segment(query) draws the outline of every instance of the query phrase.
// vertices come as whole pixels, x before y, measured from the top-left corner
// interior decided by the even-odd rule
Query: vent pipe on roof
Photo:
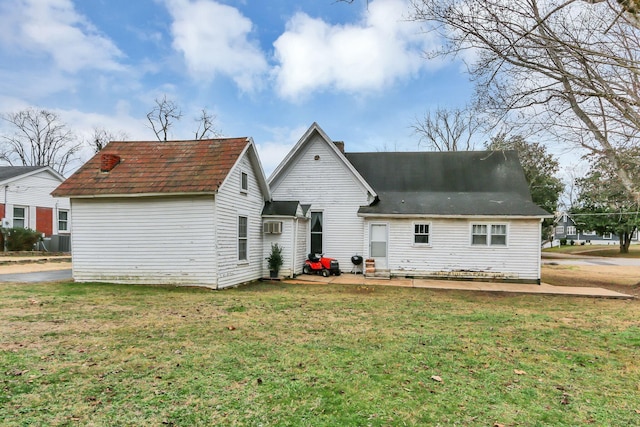
[[[340,151],[340,152],[344,154],[345,152],[345,146],[344,141],[334,141],[334,143],[336,146]]]
[[[101,161],[100,168],[101,172],[108,172],[112,170],[116,166],[120,163],[121,157],[114,154],[110,154],[104,153],[101,155]]]

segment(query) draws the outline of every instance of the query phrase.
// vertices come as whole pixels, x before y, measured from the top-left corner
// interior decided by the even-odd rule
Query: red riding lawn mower
[[[338,276],[342,273],[339,268],[339,263],[336,259],[325,257],[321,254],[309,254],[308,257],[303,266],[303,274],[322,274],[322,276],[327,277],[332,274]]]

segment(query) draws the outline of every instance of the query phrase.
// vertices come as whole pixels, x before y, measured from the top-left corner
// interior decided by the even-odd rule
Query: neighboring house
[[[270,194],[254,143],[250,138],[226,138],[194,141],[146,142],[111,142],[54,191],[54,196],[71,198],[73,230],[73,278],[79,282],[91,281],[121,283],[202,285],[214,288],[223,288],[258,279],[263,275],[264,268],[262,211]]]
[[[45,238],[45,249],[52,251],[70,251],[70,203],[68,198],[62,197],[52,197],[50,193],[65,179],[64,177],[48,166],[0,166],[0,197],[2,201],[0,208],[0,217],[5,220],[3,225],[8,228],[27,228],[35,230],[43,234]]]
[[[540,282],[540,240],[542,219],[552,216],[532,202],[522,168],[514,151],[494,152],[343,153],[343,143],[334,143],[315,122],[268,179],[273,197],[278,200],[293,200],[310,206],[309,251],[338,259],[344,271],[350,271],[352,255],[375,259],[375,269],[389,276],[484,278],[529,282]]]
[[[598,244],[602,245],[615,244],[619,244],[619,235],[612,233],[597,234],[595,231],[588,231],[580,230],[573,217],[568,212],[560,212],[556,217],[554,224],[554,240],[566,239],[569,244],[572,240],[576,244]],[[638,233],[637,231],[632,234],[632,242],[638,242]]]

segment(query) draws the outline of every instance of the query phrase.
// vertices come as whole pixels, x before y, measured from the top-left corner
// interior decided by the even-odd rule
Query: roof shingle
[[[201,140],[160,142],[156,141],[111,142],[57,188],[52,194],[57,197],[68,197],[148,194],[209,193],[216,192],[250,141],[249,138],[223,138]],[[110,172],[102,172],[100,169],[102,154],[112,154],[120,157],[120,161]]]

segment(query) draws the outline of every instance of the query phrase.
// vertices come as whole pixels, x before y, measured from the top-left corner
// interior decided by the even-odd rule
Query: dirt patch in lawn
[[[598,287],[604,288],[637,296],[640,296],[640,266],[613,266],[591,265],[543,265],[542,270],[542,281],[557,286]]]

